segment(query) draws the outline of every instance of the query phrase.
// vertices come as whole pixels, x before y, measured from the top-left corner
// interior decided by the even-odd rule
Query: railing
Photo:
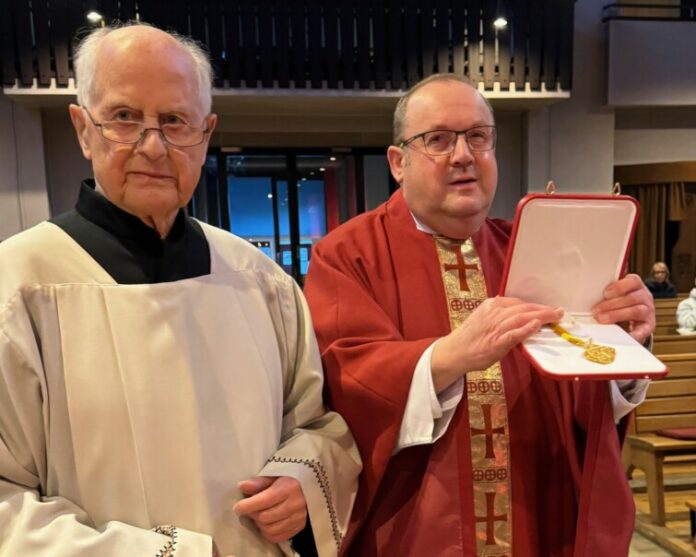
[[[571,86],[574,0],[367,0],[272,0],[268,1],[174,0],[100,0],[90,3],[107,21],[140,19],[191,36],[208,47],[216,72],[215,87],[226,88],[324,89],[363,90],[402,89],[433,73],[449,71],[466,76],[486,89],[521,90],[569,90]],[[71,0],[8,0],[3,8],[1,34],[3,84],[9,87],[67,87],[73,74],[71,60],[74,37],[88,32],[83,3]],[[493,23],[504,5],[508,26],[497,30]]]
[[[615,3],[604,6],[602,12],[602,21],[605,22],[612,20],[648,20],[653,21],[676,20],[696,20],[696,0],[684,0],[679,4],[652,4],[630,3]]]

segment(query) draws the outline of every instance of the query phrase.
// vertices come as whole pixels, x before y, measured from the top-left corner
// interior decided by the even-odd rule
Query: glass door
[[[365,203],[364,189],[362,185],[362,158],[351,153],[309,153],[305,151],[263,152],[239,152],[229,153],[212,149],[208,156],[201,181],[189,208],[193,216],[230,231],[250,242],[280,265],[302,285],[310,263],[313,245],[331,230],[363,210]]]
[[[246,239],[279,264],[289,273],[295,275],[292,259],[292,240],[290,236],[290,207],[288,197],[287,157],[283,155],[228,155],[224,155],[225,165],[226,194],[229,211],[229,229],[235,234]]]

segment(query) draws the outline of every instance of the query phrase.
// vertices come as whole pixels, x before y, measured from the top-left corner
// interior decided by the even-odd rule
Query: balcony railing
[[[465,75],[488,90],[569,90],[571,86],[574,0],[396,0],[272,1],[170,0],[101,0],[90,3],[107,21],[140,19],[190,36],[207,46],[216,71],[215,86],[221,88],[321,89],[340,90],[400,90],[435,72],[452,72]],[[66,88],[71,83],[73,42],[89,30],[82,3],[71,0],[16,0],[5,3],[1,30],[2,78],[5,87]],[[508,26],[497,30],[493,21],[500,15],[497,8],[504,8]]]
[[[613,3],[604,6],[602,10],[602,21],[605,22],[613,20],[649,20],[653,21],[672,20],[677,20],[684,21],[689,20],[696,21],[696,0],[682,0],[681,2],[657,3],[652,4],[640,3]]]

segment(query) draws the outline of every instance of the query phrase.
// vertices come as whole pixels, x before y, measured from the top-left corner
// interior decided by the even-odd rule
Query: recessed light
[[[89,12],[88,12],[86,16],[87,19],[92,23],[98,23],[103,20],[103,16],[98,12],[93,10]]]

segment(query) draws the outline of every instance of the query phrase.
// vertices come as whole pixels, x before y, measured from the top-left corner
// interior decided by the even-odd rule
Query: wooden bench
[[[663,468],[666,459],[684,455],[696,457],[696,441],[675,439],[655,434],[656,430],[669,428],[696,427],[696,349],[691,352],[679,354],[660,354],[657,342],[655,346],[656,354],[669,368],[670,372],[667,378],[653,381],[649,386],[645,402],[636,409],[624,449],[624,462],[629,478],[634,468],[639,468],[645,472],[651,522],[660,525],[665,525],[664,483]]]
[[[696,547],[696,501],[687,501],[686,505],[689,510],[690,524],[690,535],[693,542]]]
[[[657,323],[654,331],[654,335],[658,336],[668,335],[672,335],[676,334],[678,324],[675,317],[673,320],[668,322],[667,320]]]
[[[670,334],[668,335],[655,335],[653,341],[653,353],[659,357],[660,355],[673,354],[679,354],[692,353],[696,352],[696,335],[687,336],[676,334]]]
[[[675,335],[678,327],[676,316],[676,311],[678,304],[681,300],[685,299],[685,295],[681,295],[677,298],[665,299],[660,299],[654,300],[656,317],[656,327],[654,333],[656,335]]]

